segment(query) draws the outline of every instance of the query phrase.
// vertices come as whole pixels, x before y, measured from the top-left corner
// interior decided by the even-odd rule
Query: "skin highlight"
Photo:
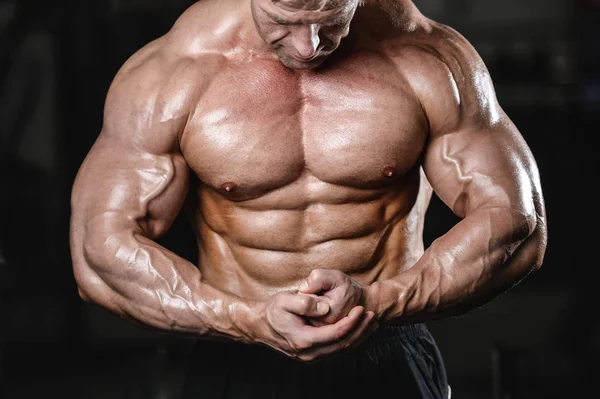
[[[78,172],[72,195],[71,244],[74,274],[82,297],[132,321],[151,328],[209,339],[230,339],[245,343],[265,345],[303,362],[311,362],[359,345],[380,325],[415,323],[467,312],[505,291],[542,264],[547,238],[545,210],[538,169],[526,142],[497,102],[489,72],[472,46],[455,30],[425,18],[409,0],[383,1],[358,6],[358,1],[319,2],[252,0],[207,0],[197,3],[181,16],[170,32],[139,50],[119,71],[107,95],[103,129]],[[186,211],[198,237],[199,265],[193,265],[154,241],[167,231],[181,209]],[[462,219],[459,223],[425,250],[422,237],[425,214],[433,191]]]

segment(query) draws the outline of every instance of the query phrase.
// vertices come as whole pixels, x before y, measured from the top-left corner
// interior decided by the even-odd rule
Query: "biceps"
[[[184,200],[188,182],[188,168],[181,154],[165,154],[161,155],[151,154],[133,146],[100,138],[89,153],[78,174],[73,190],[73,207],[74,217],[87,228],[113,232],[132,228],[151,238],[161,235],[168,229],[178,212]]]
[[[424,170],[436,193],[458,216],[463,217],[481,208],[505,207],[524,215],[534,214],[533,198],[534,194],[533,177],[537,172],[533,158],[526,144],[514,126],[509,122],[497,124],[493,127],[477,131],[468,129],[441,136],[433,140],[425,153]]]

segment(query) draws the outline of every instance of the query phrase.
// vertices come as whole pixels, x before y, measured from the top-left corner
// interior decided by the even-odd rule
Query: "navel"
[[[225,182],[220,186],[220,190],[226,193],[232,192],[234,190],[239,186],[236,183],[232,182]]]

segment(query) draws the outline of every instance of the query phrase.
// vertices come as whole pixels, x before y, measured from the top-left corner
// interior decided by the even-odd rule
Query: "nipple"
[[[221,190],[227,193],[228,193],[234,190],[238,187],[237,184],[236,184],[232,182],[225,182],[227,183],[223,183],[220,187]]]
[[[388,166],[389,167],[385,167],[382,171],[382,176],[388,178],[390,178],[395,177],[396,173],[396,171],[394,167]]]

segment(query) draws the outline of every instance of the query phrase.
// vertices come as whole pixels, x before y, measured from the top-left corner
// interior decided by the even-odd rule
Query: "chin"
[[[325,56],[320,56],[310,61],[302,62],[304,61],[299,61],[285,54],[278,54],[278,58],[283,65],[291,69],[300,70],[308,70],[316,68],[324,62],[327,57]]]

